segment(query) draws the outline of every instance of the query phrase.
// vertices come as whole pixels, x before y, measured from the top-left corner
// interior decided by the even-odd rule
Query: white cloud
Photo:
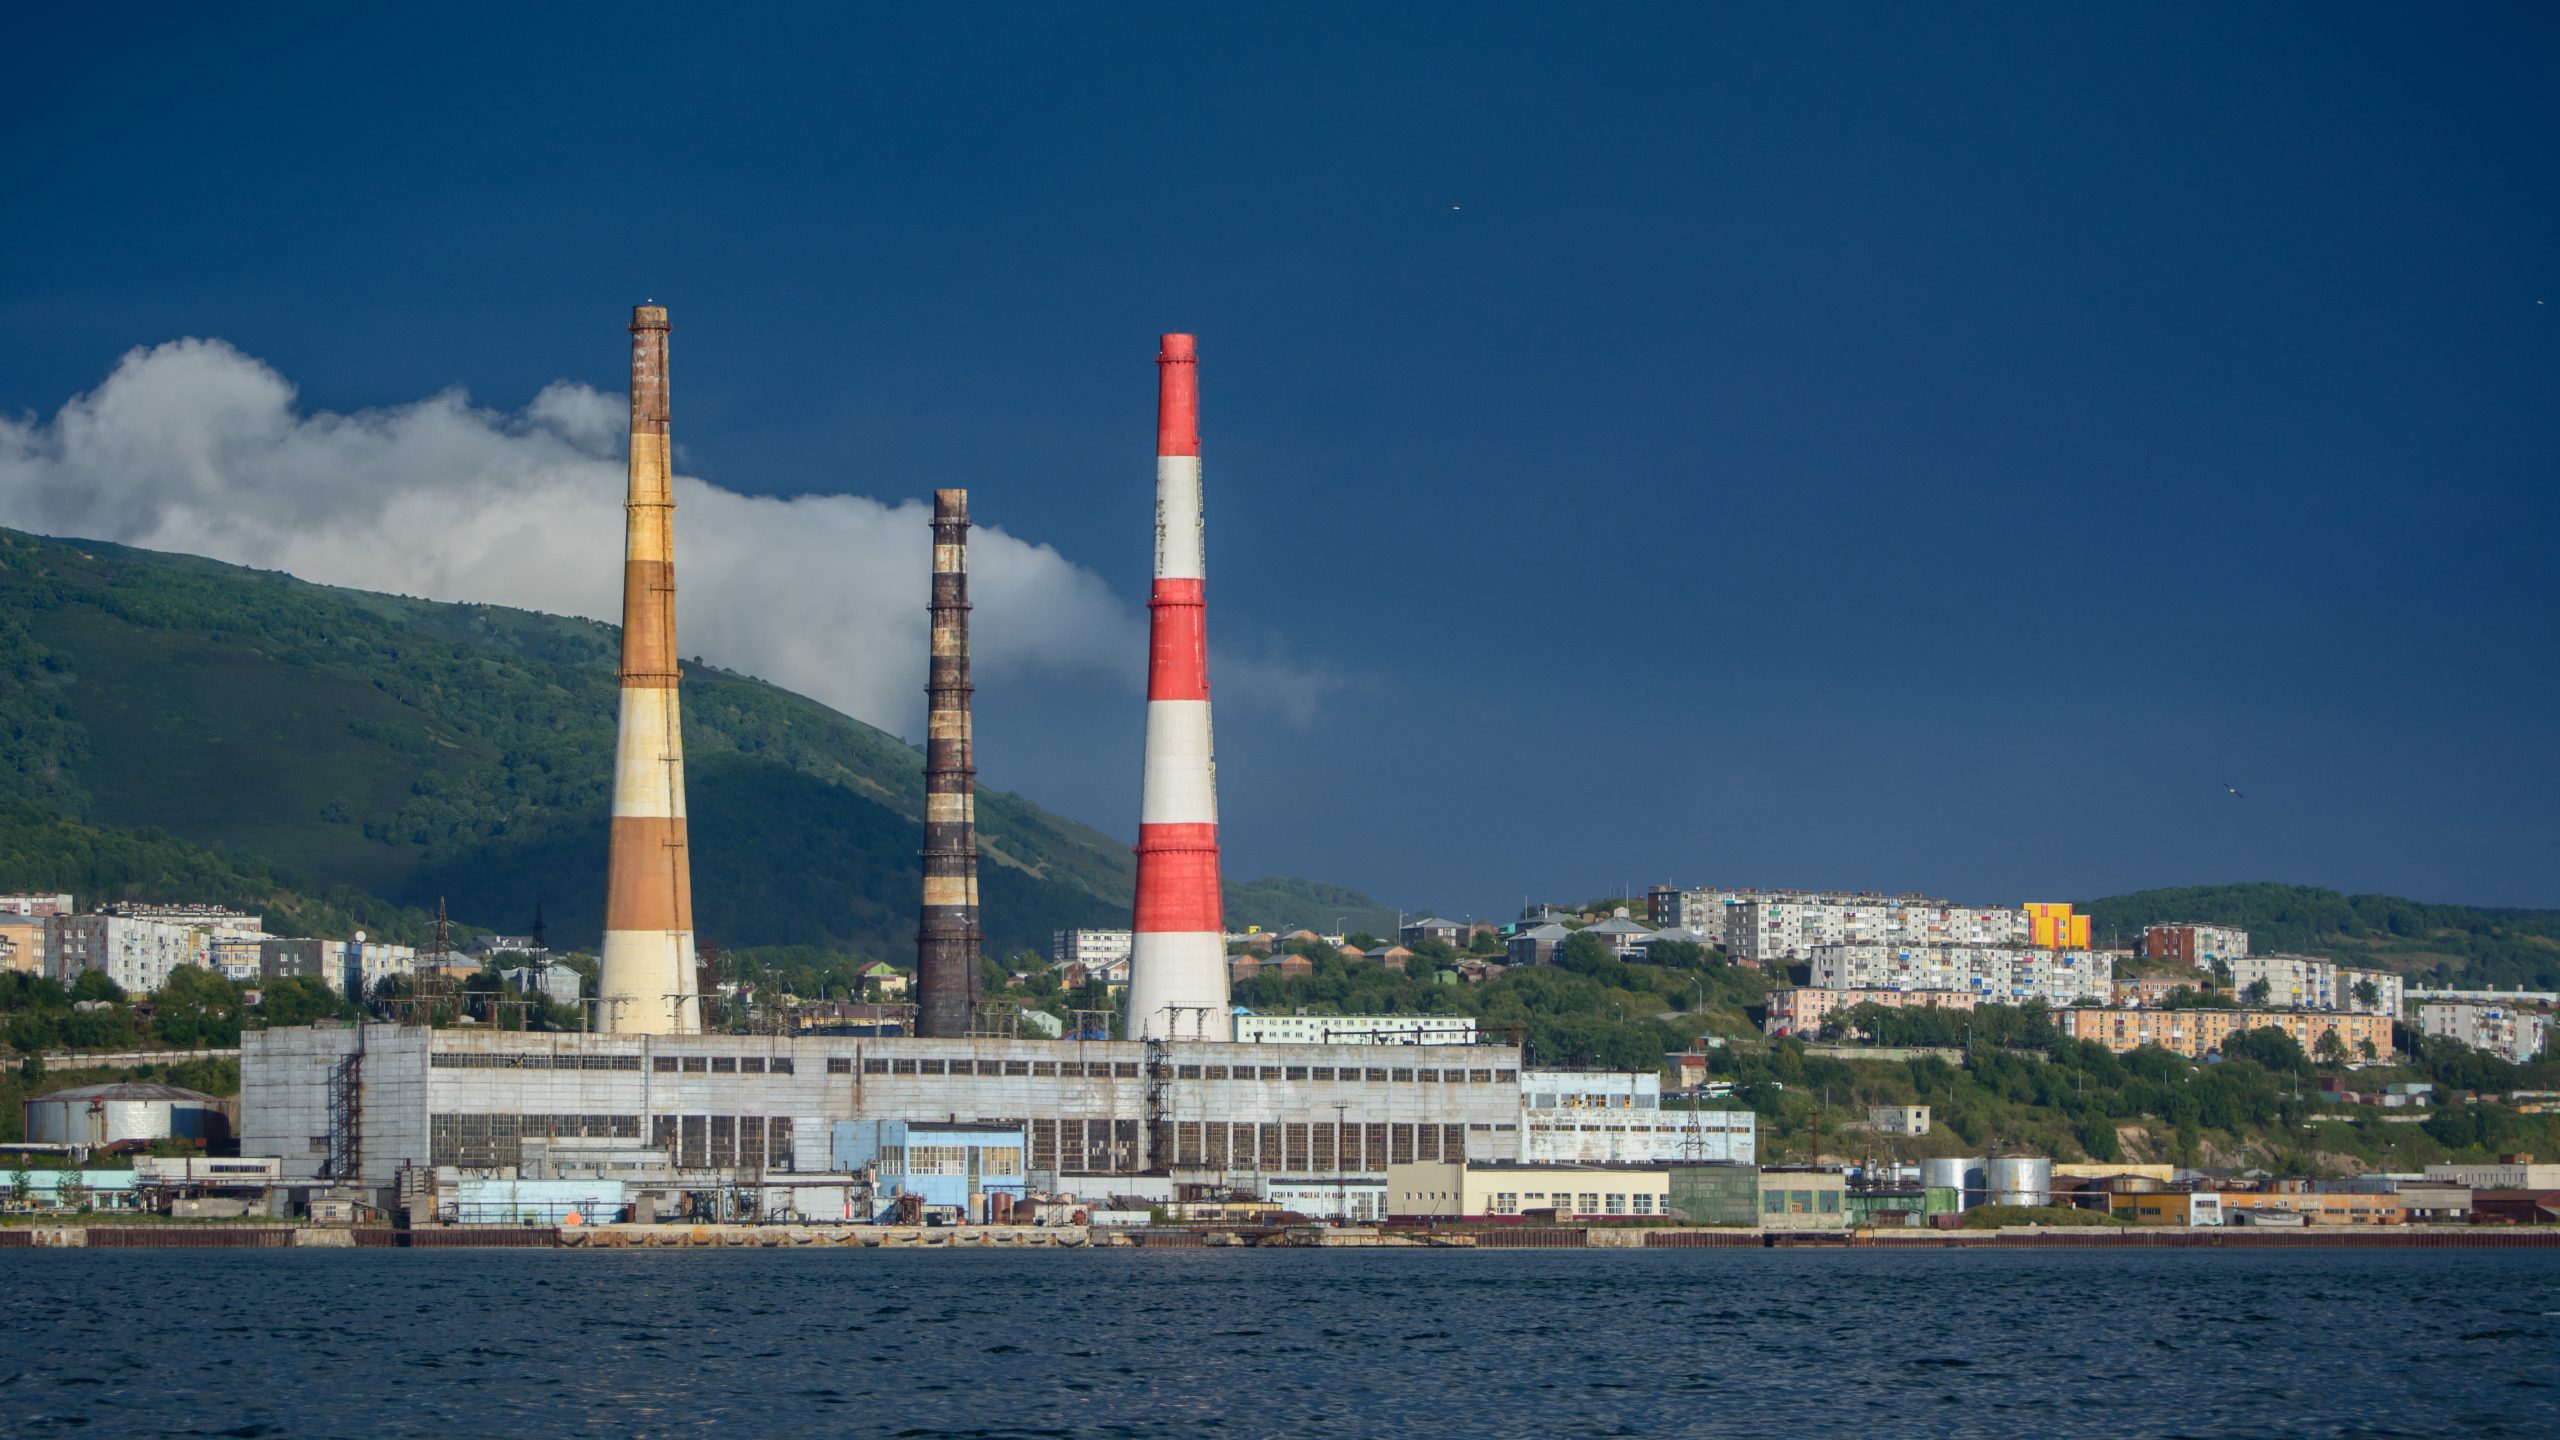
[[[625,401],[570,382],[555,383],[515,413],[474,406],[459,391],[354,414],[299,411],[293,386],[271,368],[220,341],[187,339],[129,353],[98,389],[70,400],[52,420],[0,421],[0,524],[206,555],[330,584],[618,619]],[[681,649],[799,690],[885,728],[913,732],[922,705],[930,508],[853,496],[751,497],[680,475],[677,547]],[[1050,549],[987,526],[973,532],[974,661],[992,679],[1047,670],[1104,674],[1135,687],[1144,667],[1144,619],[1093,574]],[[1331,683],[1279,662],[1219,663],[1245,694],[1302,714]]]

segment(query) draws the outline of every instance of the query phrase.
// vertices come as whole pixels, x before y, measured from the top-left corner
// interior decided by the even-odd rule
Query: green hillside
[[[376,915],[387,930],[444,897],[457,917],[491,928],[520,928],[542,904],[557,943],[592,945],[599,936],[619,638],[615,626],[499,607],[434,603],[317,585],[206,560],[0,530],[0,777],[15,804],[0,809],[0,886],[73,883],[84,894],[269,896],[269,909]],[[772,685],[696,661],[685,668],[685,721],[699,930],[720,945],[813,944],[895,955],[913,943],[922,801],[922,754],[900,739]],[[1134,867],[1126,844],[1005,792],[980,791],[985,924],[991,952],[1043,949],[1056,926],[1125,923]],[[1337,912],[1380,908],[1369,897],[1295,881],[1260,881],[1232,897],[1238,924],[1315,919],[1292,905],[1301,888]],[[42,856],[72,840],[82,859],[45,869]]]
[[[2351,895],[2314,887],[2254,883],[2151,890],[2081,904],[2093,917],[2093,934],[2132,933],[2153,922],[2194,921],[2240,925],[2250,932],[2252,953],[2304,953],[2400,972],[2425,984],[2560,990],[2560,911],[2443,905],[2377,895]]]

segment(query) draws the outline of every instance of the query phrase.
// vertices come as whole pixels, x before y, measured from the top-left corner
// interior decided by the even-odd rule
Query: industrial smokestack
[[[1232,1035],[1218,862],[1215,787],[1205,643],[1200,455],[1195,337],[1174,333],[1162,337],[1159,364],[1156,560],[1152,592],[1148,712],[1128,1009],[1129,1033],[1134,1037],[1227,1040]]]
[[[599,978],[600,1029],[618,1033],[698,1033],[701,1023],[690,894],[690,877],[677,686],[679,678],[675,631],[667,354],[669,323],[665,308],[643,304],[633,312],[623,643],[605,927]]]
[[[931,1038],[968,1035],[981,987],[976,844],[974,832],[974,763],[971,716],[966,548],[969,525],[966,490],[944,489],[935,494],[925,825],[922,858],[923,887],[918,968],[920,999],[917,1034]]]

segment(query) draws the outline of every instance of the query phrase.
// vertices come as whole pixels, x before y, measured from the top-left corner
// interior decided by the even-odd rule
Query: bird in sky
[[[2245,798],[2245,796],[2228,782],[2223,782],[2225,789],[2235,798]]]

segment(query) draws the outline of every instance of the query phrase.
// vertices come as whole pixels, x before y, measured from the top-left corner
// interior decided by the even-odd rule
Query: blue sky
[[[309,413],[408,405],[449,387],[510,413],[557,380],[619,389],[626,307],[653,296],[676,314],[676,428],[687,472],[744,495],[852,493],[894,502],[965,484],[980,520],[1055,549],[1134,605],[1148,578],[1154,335],[1201,334],[1213,655],[1261,678],[1218,688],[1228,870],[1335,878],[1411,906],[1477,912],[1664,881],[1914,888],[2000,902],[2252,878],[2491,903],[2560,905],[2560,97],[2548,9],[1888,7],[1470,7],[1271,10],[916,8],[709,16],[630,6],[370,15],[323,9],[21,20],[0,111],[17,142],[0,262],[0,410],[39,425],[138,346],[217,337],[286,377]],[[990,681],[979,710],[985,777],[1122,834],[1134,832],[1140,706],[1124,675],[1066,667]]]

